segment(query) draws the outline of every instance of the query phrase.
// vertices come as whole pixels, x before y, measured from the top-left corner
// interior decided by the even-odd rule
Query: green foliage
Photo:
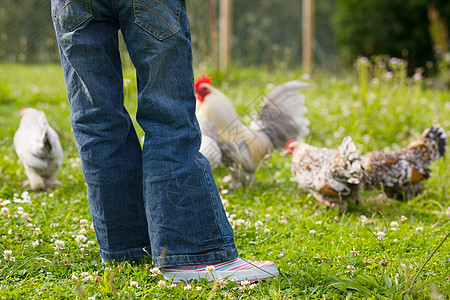
[[[216,283],[206,283],[172,286],[151,270],[153,266],[150,259],[141,264],[101,264],[90,217],[77,149],[69,124],[69,113],[60,66],[0,65],[0,181],[0,297],[7,299],[132,299],[426,299],[450,298],[450,244],[448,240],[438,247],[448,233],[450,222],[449,171],[450,159],[448,155],[432,165],[432,177],[426,181],[424,193],[409,202],[388,199],[378,190],[363,192],[360,205],[351,203],[348,212],[340,212],[317,206],[316,201],[305,192],[299,190],[290,173],[290,159],[276,150],[264,161],[256,174],[256,180],[247,188],[232,189],[223,177],[230,173],[222,166],[215,171],[216,182],[223,197],[241,257],[252,259],[269,259],[276,262],[281,274],[278,278],[247,287],[231,282],[222,288]],[[311,80],[312,89],[304,91],[312,132],[306,139],[316,146],[336,147],[345,135],[351,135],[361,152],[400,148],[416,138],[426,127],[438,122],[448,131],[450,124],[450,91],[432,89],[421,79],[406,78],[404,67],[386,57],[357,60],[353,73],[337,78],[328,74],[319,74]],[[66,156],[58,178],[63,186],[48,191],[28,192],[20,185],[25,178],[23,169],[14,152],[12,137],[19,123],[18,112],[23,105],[45,110],[51,124],[59,133]],[[235,68],[227,75],[213,76],[214,84],[232,99],[241,117],[248,122],[262,100],[268,83],[278,84],[288,80],[299,79],[301,74],[295,71]],[[124,76],[127,80],[125,105],[133,116],[136,111],[136,81],[133,69],[125,69]]]
[[[416,0],[412,1],[390,0],[368,0],[364,1],[354,0],[339,0],[333,17],[335,26],[337,41],[342,57],[348,63],[355,59],[358,55],[371,56],[375,54],[384,54],[397,57],[403,57],[409,61],[411,70],[425,65],[427,61],[434,61],[434,54],[428,30],[427,4],[433,3],[443,16],[447,16],[447,23],[450,23],[450,2],[443,0]]]

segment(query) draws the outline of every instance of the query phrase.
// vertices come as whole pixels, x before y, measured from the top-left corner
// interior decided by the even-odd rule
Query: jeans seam
[[[205,169],[203,164],[199,161],[197,160],[198,164],[199,163],[206,181],[207,182],[210,199],[214,199],[214,193],[211,186],[213,186],[212,185],[209,179],[208,173]],[[220,227],[218,222],[216,213],[214,213],[214,220],[216,227],[218,230],[220,234],[220,238],[222,242],[222,244],[225,244],[225,241],[223,237],[223,228]],[[216,201],[211,200],[214,212],[217,212],[219,208],[217,206],[215,202]]]
[[[146,248],[150,248],[150,246],[145,246],[147,247],[143,247],[135,250],[130,250],[118,252],[108,252],[104,250],[100,249],[100,251],[106,254],[118,254],[131,253],[140,251],[144,251]]]

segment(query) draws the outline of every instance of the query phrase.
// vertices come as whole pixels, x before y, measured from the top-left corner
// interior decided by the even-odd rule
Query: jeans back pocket
[[[51,7],[51,13],[54,20],[58,22],[61,26],[70,31],[73,31],[83,23],[92,17],[93,13],[92,14],[91,0],[52,0]]]
[[[180,13],[180,4],[178,0],[170,0],[166,1],[162,0],[133,0],[135,23],[159,40],[165,39],[177,33],[180,29],[179,21]]]

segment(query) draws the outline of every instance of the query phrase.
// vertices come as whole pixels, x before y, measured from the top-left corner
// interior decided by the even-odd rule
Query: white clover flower
[[[59,252],[55,251],[54,254],[54,256],[59,256]]]
[[[91,296],[86,299],[90,300],[95,300],[95,296]]]
[[[172,283],[170,286],[170,288],[174,289],[175,287],[176,289],[177,285],[176,283]],[[160,282],[161,282],[161,281],[160,280]]]
[[[235,221],[235,223],[238,227],[244,224],[245,224],[245,220],[241,219],[237,219],[239,220]]]
[[[201,292],[202,288],[201,286],[197,286],[196,288],[199,292],[200,290]]]
[[[246,280],[243,280],[243,282],[242,280],[240,284],[244,287],[249,286],[250,285],[250,281]]]
[[[130,283],[130,287],[133,288],[139,288],[139,286],[138,282],[135,281],[131,281]]]
[[[12,203],[11,200],[3,200],[1,204],[0,205],[4,206]]]
[[[281,253],[277,256],[280,258],[284,257],[284,255],[285,254]]]
[[[161,288],[165,288],[167,286],[166,281],[162,280],[161,279],[158,283],[158,286]]]
[[[258,220],[258,221],[255,222],[255,226],[258,230],[258,228],[263,226],[263,222]]]
[[[57,250],[64,249],[65,243],[64,241],[60,240],[55,240],[54,242],[55,246],[54,249]]]
[[[83,235],[79,234],[81,235],[76,235],[75,238],[76,242],[81,243],[85,242],[87,239],[87,237]]]
[[[382,241],[383,239],[384,241],[385,233],[381,231],[380,231],[376,233],[378,240]]]
[[[92,275],[89,275],[84,277],[80,280],[83,281],[94,281],[94,279]]]
[[[218,282],[218,286],[221,288],[225,288],[227,284],[227,281],[222,278],[219,278]]]
[[[87,221],[89,220],[83,219],[80,220],[81,227],[87,227],[89,222]]]
[[[34,240],[36,241],[32,242],[32,246],[35,247],[36,247],[40,244],[38,240]]]
[[[38,235],[42,234],[42,230],[41,232],[40,228],[35,228],[34,231],[34,233]]]
[[[77,217],[75,217],[71,220],[76,223],[79,222],[79,218]]]
[[[255,288],[256,288],[256,283],[252,283],[254,284],[249,285],[249,289],[252,290]]]
[[[284,218],[283,217],[280,221],[280,224],[286,225],[288,223],[286,219]]]
[[[393,227],[399,227],[399,226],[398,222],[392,221],[394,222],[391,222],[390,226]]]
[[[84,235],[88,234],[87,233],[87,230],[85,228],[81,228],[83,229],[80,229],[79,234]]]
[[[318,225],[321,225],[322,224],[322,220],[318,221],[314,224]]]
[[[12,256],[12,250],[4,250],[4,254],[3,255],[6,260],[10,260],[10,259]]]
[[[30,217],[30,214],[29,213],[25,213],[25,212],[21,215],[22,219],[26,220],[24,221],[28,221],[28,222],[32,220]]]
[[[316,234],[316,231],[314,230],[310,230],[309,233],[312,234]]]
[[[160,269],[155,267],[155,268],[150,269],[150,274],[151,272],[150,276],[153,277],[153,278],[158,276],[162,274],[160,270]]]
[[[185,286],[184,285],[184,290],[188,290],[187,291],[192,289],[192,286],[188,284]]]
[[[10,211],[9,208],[6,207],[2,207],[0,211],[0,214],[3,215],[9,216]]]
[[[84,277],[89,276],[89,272],[82,272],[80,275],[80,277]]]
[[[213,274],[211,273],[215,272],[215,267],[212,265],[208,265],[210,266],[206,266],[206,270],[208,274]]]
[[[351,249],[351,254],[356,257],[357,256],[359,255],[359,251],[356,251],[354,247],[352,251]]]
[[[223,198],[221,198],[221,201],[224,208],[225,210],[229,205],[229,204],[228,200],[227,200]]]
[[[78,277],[77,277],[76,273],[73,273],[71,277],[71,281],[73,282],[77,282],[78,281]]]
[[[402,215],[400,219],[401,224],[402,223],[405,223],[406,222],[408,218],[407,217]]]
[[[94,241],[91,240],[86,243],[89,245],[95,245],[95,241]]]
[[[269,232],[270,234],[270,229],[266,228],[265,230],[264,228],[264,232],[268,234]]]
[[[349,265],[348,264],[347,269],[345,272],[346,274],[353,275],[355,268],[354,266]]]
[[[416,232],[422,232],[423,231],[423,227],[417,227],[416,230]]]
[[[393,72],[389,71],[388,71],[384,73],[384,77],[387,79],[392,79],[393,77]]]

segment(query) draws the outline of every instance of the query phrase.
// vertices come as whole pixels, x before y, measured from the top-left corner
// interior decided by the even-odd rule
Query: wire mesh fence
[[[59,55],[50,11],[51,0],[0,0],[0,62],[17,63],[55,63],[59,62]],[[191,22],[191,26],[195,27],[197,34],[192,37],[194,48],[195,56],[206,60],[208,56],[208,18],[203,17],[199,18],[197,16],[208,16],[208,5],[202,5],[203,1],[191,1],[188,4],[188,9],[195,13]],[[122,54],[126,56],[126,47],[120,37],[120,47]]]
[[[58,61],[58,53],[50,12],[50,1],[36,0],[1,0],[0,5],[0,61],[4,62],[21,63],[45,63]]]
[[[247,1],[234,1],[233,8],[233,19],[232,60],[234,64],[241,65],[292,66],[301,64],[301,0],[249,0]],[[0,62],[17,63],[59,63],[58,51],[50,10],[51,0],[0,0]],[[210,67],[217,59],[217,45],[211,45],[211,29],[218,31],[219,7],[219,0],[213,0],[215,7],[216,23],[211,23],[211,12],[207,0],[187,0],[187,7],[191,28],[194,57],[194,64],[206,64]],[[316,15],[316,39],[315,44],[317,60],[325,62],[335,50],[332,38],[333,34],[329,20],[333,6],[333,0],[322,0],[330,5],[325,5],[318,1]],[[121,41],[121,53],[126,56],[126,46]]]

